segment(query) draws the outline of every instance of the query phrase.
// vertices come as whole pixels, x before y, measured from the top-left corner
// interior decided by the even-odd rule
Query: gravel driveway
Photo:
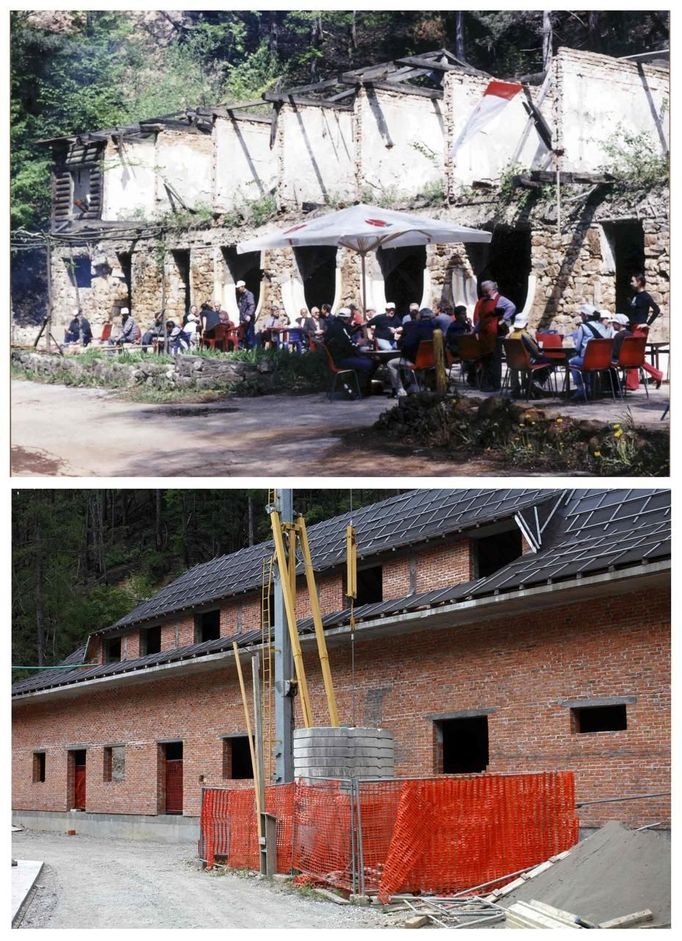
[[[38,832],[26,830],[13,834],[13,857],[45,861],[45,865],[37,883],[34,897],[19,927],[24,928],[324,928],[351,929],[389,926],[391,919],[379,912],[315,898],[308,893],[251,876],[202,872],[190,846],[116,840]]]

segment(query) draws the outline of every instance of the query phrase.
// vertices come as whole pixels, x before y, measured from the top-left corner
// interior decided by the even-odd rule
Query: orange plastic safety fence
[[[392,837],[382,867],[380,858],[384,848],[387,825],[380,828],[373,847],[371,831],[366,835],[365,813],[362,818],[366,887],[379,877],[379,898],[384,900],[399,892],[434,892],[445,894],[471,887],[537,863],[572,846],[578,839],[578,822],[575,807],[573,775],[569,771],[529,775],[491,775],[392,782],[384,803],[386,807],[395,801],[396,786],[400,788]],[[369,788],[371,800],[376,801],[378,784],[360,784],[361,810]]]
[[[306,782],[296,782],[296,793],[293,866],[303,873],[314,876],[331,885],[352,889],[351,791],[349,782],[330,781]]]

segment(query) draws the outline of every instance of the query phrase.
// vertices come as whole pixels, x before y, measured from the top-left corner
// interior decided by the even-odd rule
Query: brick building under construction
[[[354,637],[344,588],[347,514],[310,527],[310,544],[342,725],[383,727],[394,734],[397,776],[574,770],[578,803],[670,792],[670,596],[669,491],[659,490],[537,490],[415,490],[354,512],[359,561]],[[250,652],[261,645],[262,567],[274,550],[270,541],[194,567],[110,627],[96,633],[64,662],[74,669],[47,671],[14,684],[13,805],[18,818],[40,828],[75,807],[89,814],[197,817],[203,787],[251,785],[252,772],[232,644]],[[669,798],[657,796],[615,803],[584,804],[579,810],[581,826],[595,826],[614,818],[633,825],[670,820]],[[305,585],[299,575],[297,618],[316,725],[327,725],[326,706]],[[294,697],[295,723],[300,725],[300,705]]]

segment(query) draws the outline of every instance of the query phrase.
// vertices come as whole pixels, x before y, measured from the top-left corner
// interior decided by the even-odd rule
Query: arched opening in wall
[[[603,227],[611,257],[610,262],[615,271],[615,288],[616,312],[626,312],[631,295],[630,282],[632,275],[639,273],[644,273],[645,264],[644,245],[644,234],[641,222],[636,220],[626,220],[610,223],[604,223]]]
[[[421,304],[424,288],[424,274],[426,266],[426,246],[408,246],[398,248],[388,249],[378,248],[377,257],[384,279],[386,299],[395,303],[397,312],[405,315],[411,303]]]
[[[190,267],[190,254],[188,250],[172,250],[171,254],[174,261],[178,283],[178,292],[179,302],[182,314],[188,314],[191,304]]]
[[[247,289],[253,293],[256,309],[258,309],[263,271],[261,267],[261,252],[249,252],[242,254],[238,254],[235,246],[228,246],[221,249],[224,262],[231,276],[233,284],[240,280],[244,281]]]
[[[490,280],[497,282],[501,294],[510,299],[519,311],[523,309],[527,298],[528,288],[528,278],[532,270],[531,253],[531,229],[499,225],[494,228],[490,244],[472,243],[467,244],[467,253],[477,278],[478,289],[483,281]]]
[[[294,254],[303,285],[305,301],[308,308],[326,303],[333,304],[335,296],[336,280],[336,264],[337,248],[333,246],[294,247]]]

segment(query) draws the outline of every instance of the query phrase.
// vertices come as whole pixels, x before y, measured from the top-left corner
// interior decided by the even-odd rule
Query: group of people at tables
[[[631,278],[632,295],[627,312],[614,314],[584,302],[578,309],[576,329],[566,338],[553,331],[534,337],[529,331],[527,314],[518,311],[512,301],[501,294],[495,281],[483,280],[471,320],[465,306],[434,305],[433,309],[411,303],[404,315],[399,313],[394,302],[387,302],[383,313],[368,308],[364,313],[353,303],[333,311],[330,304],[301,309],[293,325],[283,307],[273,306],[256,332],[256,301],[242,280],[236,283],[239,324],[234,323],[220,303],[192,306],[179,323],[160,314],[144,334],[126,306],[121,309],[119,330],[106,341],[111,345],[139,344],[144,349],[166,350],[173,354],[184,353],[221,337],[221,349],[284,348],[299,353],[323,343],[336,368],[356,371],[361,389],[368,394],[375,372],[384,366],[392,397],[401,397],[418,389],[415,368],[420,342],[433,340],[434,330],[441,330],[452,363],[460,360],[461,336],[474,335],[477,339],[477,358],[464,363],[467,383],[488,392],[501,389],[504,339],[520,340],[530,363],[534,368],[532,396],[548,395],[545,386],[559,362],[556,353],[542,347],[552,332],[565,353],[563,365],[567,364],[574,381],[573,399],[586,400],[586,381],[581,370],[589,342],[594,339],[613,339],[612,360],[616,365],[625,336],[645,336],[661,310],[646,289],[645,277],[638,273]],[[87,345],[93,340],[90,323],[78,309],[65,333],[65,342]],[[659,387],[663,374],[646,361],[641,365]],[[627,375],[627,389],[639,387],[639,372],[631,369]]]

